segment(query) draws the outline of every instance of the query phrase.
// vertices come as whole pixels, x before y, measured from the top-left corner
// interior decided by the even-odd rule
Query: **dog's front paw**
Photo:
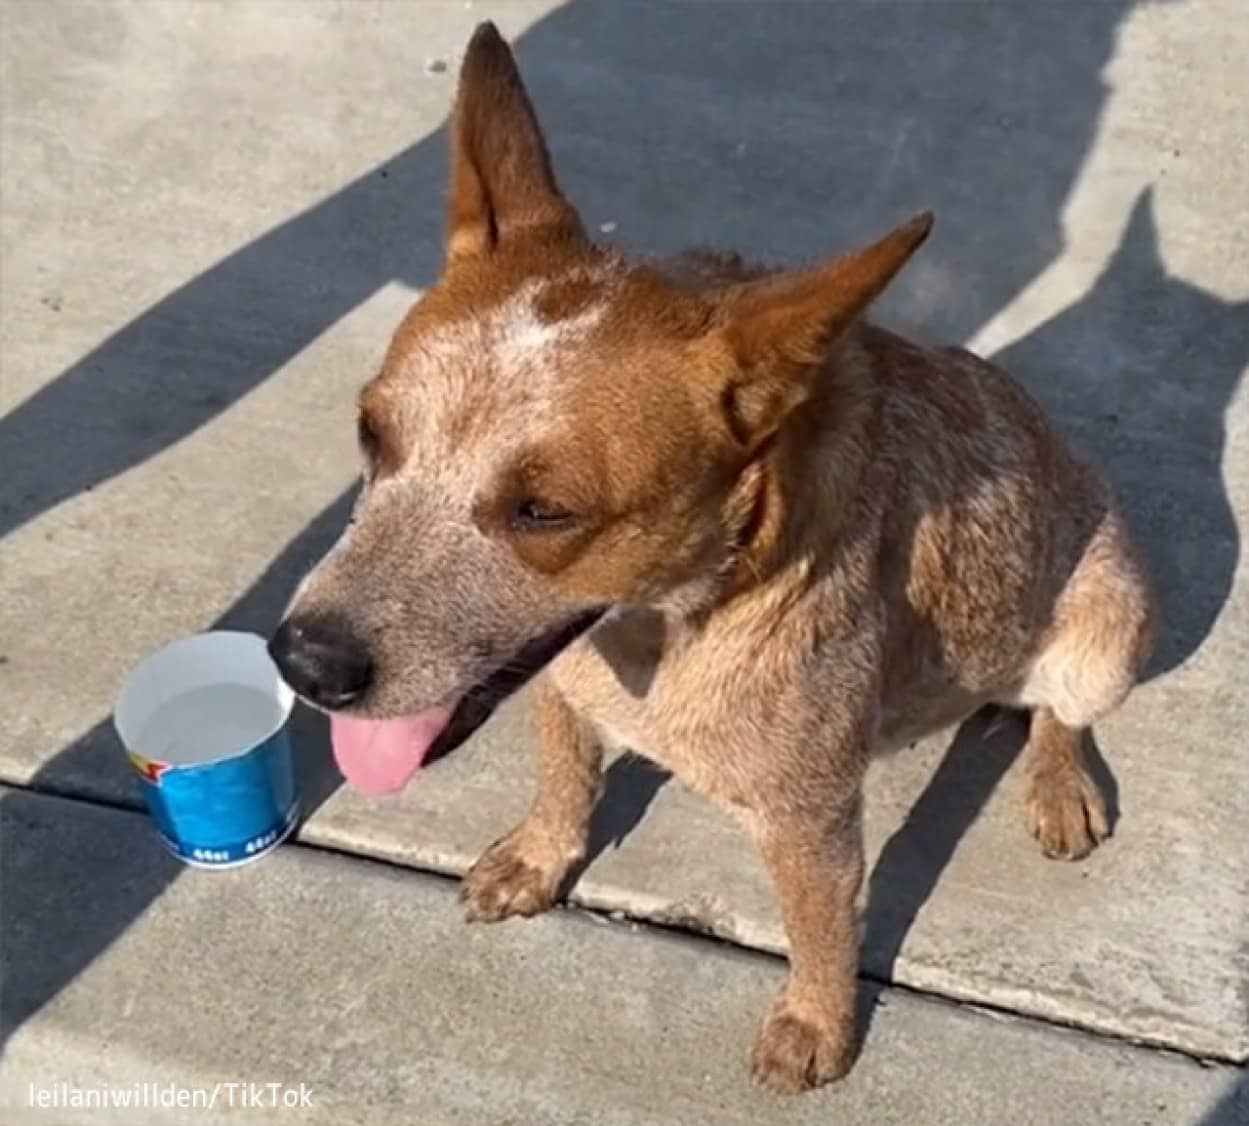
[[[1088,855],[1109,833],[1109,824],[1103,798],[1093,781],[1084,770],[1074,767],[1058,770],[1039,770],[1033,777],[1026,807],[1026,819],[1029,830],[1040,844],[1046,856],[1057,859],[1076,860]]]
[[[514,915],[531,916],[547,910],[555,904],[562,881],[572,862],[555,858],[550,849],[539,849],[527,844],[526,834],[519,829],[489,847],[464,876],[459,893],[469,922],[497,922]]]
[[[800,1011],[783,994],[774,1003],[763,1023],[755,1043],[752,1056],[752,1078],[758,1083],[779,1094],[796,1094],[842,1077],[850,1070],[855,1058],[855,1041],[853,1016],[840,1020]]]

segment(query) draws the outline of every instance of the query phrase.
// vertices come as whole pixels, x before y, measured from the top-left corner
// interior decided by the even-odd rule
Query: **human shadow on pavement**
[[[605,0],[573,0],[530,27],[517,44],[521,67],[549,136],[556,170],[592,230],[612,225],[620,240],[659,253],[696,243],[736,247],[748,256],[805,260],[862,242],[923,207],[936,210],[938,231],[881,305],[880,320],[944,343],[965,340],[1035,278],[1062,250],[1061,210],[1088,152],[1107,93],[1101,74],[1132,0],[1107,0],[1091,5],[849,4],[837,2],[730,6],[669,0],[621,9]],[[0,507],[0,537],[183,439],[268,378],[319,334],[391,280],[424,286],[438,269],[445,155],[440,129],[186,282],[0,420],[0,449],[9,479]],[[1213,452],[1134,447],[1137,426],[1161,435],[1175,424],[1178,375],[1158,366],[1169,357],[1205,373],[1181,394],[1186,438],[1219,442],[1237,355],[1232,310],[1169,278],[1141,278],[1132,235],[1103,286],[1011,350],[1005,360],[1058,414],[1060,423],[1104,453],[1167,584],[1175,584],[1185,566],[1187,607],[1162,659],[1169,666],[1198,644],[1230,588],[1239,543]],[[115,939],[178,873],[172,865],[104,865],[91,856],[55,858],[14,829],[6,849],[6,892],[4,962],[27,976],[3,1028],[18,1026]],[[867,965],[890,965],[951,850],[992,789],[986,776],[969,783],[961,748],[935,778],[886,860],[890,884],[875,880]],[[274,623],[296,578],[346,522],[347,496],[318,516],[223,620],[265,631]],[[104,720],[47,763],[31,786],[71,794],[112,793],[125,764]],[[635,825],[663,778],[614,767],[593,831],[599,850]],[[1157,451],[1182,460],[1189,476],[1168,501],[1157,487]],[[1209,554],[1189,560],[1175,534],[1204,529]],[[93,918],[79,919],[78,886],[95,880]],[[1151,316],[1132,313],[1141,285]],[[1173,397],[1148,391],[1166,379]],[[41,896],[53,906],[34,916]]]
[[[908,323],[933,327],[950,340],[966,339],[1061,249],[1058,211],[1086,153],[1106,91],[1098,73],[1111,53],[1116,27],[1134,0],[1107,0],[1087,7],[808,3],[732,6],[664,0],[622,11],[606,0],[574,0],[537,23],[517,41],[522,68],[546,127],[560,177],[591,225],[610,219],[621,238],[660,252],[699,242],[735,246],[746,253],[795,259],[830,253],[885,229],[922,206],[937,210],[938,234],[903,278],[891,303]],[[429,284],[440,261],[443,135],[439,129],[233,253],[166,296],[0,419],[0,444],[8,482],[0,503],[0,538],[60,502],[142,463],[213,419],[381,287],[395,279],[416,287]]]

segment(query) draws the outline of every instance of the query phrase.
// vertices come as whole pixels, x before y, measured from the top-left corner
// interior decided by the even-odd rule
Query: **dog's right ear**
[[[492,22],[479,24],[469,43],[461,70],[457,98],[451,125],[451,173],[448,206],[447,261],[484,255],[508,240],[538,233],[547,239],[560,240],[584,237],[580,220],[557,186],[542,133],[510,49]]]

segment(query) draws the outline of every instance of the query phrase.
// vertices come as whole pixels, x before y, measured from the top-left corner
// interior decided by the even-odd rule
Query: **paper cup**
[[[124,684],[114,711],[115,727],[140,780],[147,807],[166,847],[187,864],[209,868],[233,867],[254,860],[275,848],[296,826],[299,810],[288,722],[294,699],[268,654],[262,638],[245,632],[215,631],[175,641],[143,660]]]

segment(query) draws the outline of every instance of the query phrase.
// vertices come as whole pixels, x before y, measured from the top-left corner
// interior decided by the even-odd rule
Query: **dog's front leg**
[[[602,747],[591,728],[568,707],[555,687],[545,679],[539,684],[537,705],[540,763],[537,794],[528,815],[515,829],[489,847],[466,874],[460,891],[469,921],[498,921],[513,915],[533,915],[551,908],[570,869],[584,857],[590,817],[601,786]]]
[[[796,1093],[843,1076],[855,1058],[858,949],[856,898],[862,881],[864,865],[862,837],[860,781],[856,774],[851,784],[825,804],[805,800],[791,808],[780,802],[757,812],[755,836],[777,890],[790,949],[790,977],[763,1021],[753,1052],[752,1069],[755,1080],[780,1093]]]

